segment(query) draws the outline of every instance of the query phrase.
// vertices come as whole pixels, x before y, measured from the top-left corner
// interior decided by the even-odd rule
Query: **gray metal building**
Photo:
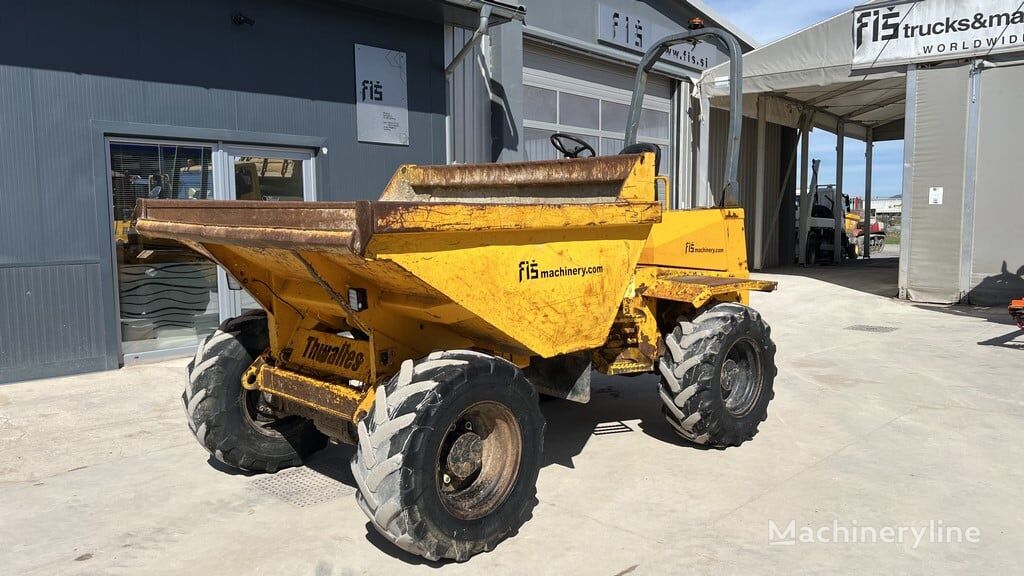
[[[129,225],[136,198],[353,200],[376,197],[399,164],[521,160],[555,157],[546,137],[556,129],[579,134],[606,155],[620,149],[633,68],[644,48],[662,35],[681,30],[692,16],[729,28],[699,1],[641,0],[531,0],[523,7],[493,0],[205,1],[186,5],[127,0],[11,2],[0,24],[0,314],[0,382],[117,368],[125,363],[186,355],[222,320],[254,304],[215,267],[173,246],[140,245]],[[642,139],[661,144],[677,203],[692,206],[695,181],[690,89],[700,72],[723,59],[718,51],[706,47],[669,54],[656,68],[643,115]],[[387,98],[400,104],[382,109],[378,73],[399,79],[400,95],[388,84]]]

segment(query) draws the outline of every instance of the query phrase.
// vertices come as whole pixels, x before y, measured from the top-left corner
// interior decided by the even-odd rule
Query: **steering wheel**
[[[550,142],[554,148],[563,154],[565,158],[572,159],[578,158],[580,153],[584,151],[589,152],[589,157],[595,157],[596,153],[593,147],[583,140],[575,136],[564,133],[555,133],[550,136]],[[563,140],[577,144],[571,148],[566,146]]]

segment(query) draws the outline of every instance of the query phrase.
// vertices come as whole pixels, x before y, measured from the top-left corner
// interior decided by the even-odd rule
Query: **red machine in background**
[[[1008,308],[1010,315],[1015,321],[1018,327],[1024,330],[1024,298],[1020,299],[1012,300]]]

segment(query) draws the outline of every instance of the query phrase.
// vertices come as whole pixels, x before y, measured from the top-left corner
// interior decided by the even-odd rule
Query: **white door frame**
[[[303,201],[316,201],[315,168],[316,154],[311,150],[283,147],[222,144],[215,148],[213,159],[215,179],[214,195],[219,200],[236,200],[236,193],[233,157],[249,156],[279,158],[291,160],[301,160],[303,173]],[[229,278],[224,269],[218,266],[217,272],[218,280],[218,296],[221,321],[241,315],[241,291],[245,289]]]

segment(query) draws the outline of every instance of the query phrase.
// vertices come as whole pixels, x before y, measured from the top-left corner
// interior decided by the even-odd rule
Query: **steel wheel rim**
[[[435,461],[437,491],[442,504],[449,513],[462,520],[475,520],[490,514],[506,501],[516,484],[522,456],[522,435],[518,420],[509,408],[497,402],[485,401],[473,405],[464,410],[446,432]]]
[[[737,417],[743,417],[751,411],[759,398],[763,387],[763,373],[759,348],[754,341],[749,338],[741,338],[731,346],[722,365],[720,376],[721,385],[720,389],[723,402],[729,413]]]
[[[242,415],[248,425],[255,431],[266,436],[276,438],[285,435],[302,423],[301,418],[297,416],[287,416],[283,418],[277,418],[267,402],[262,397],[262,392],[258,390],[249,390],[243,389],[240,401]]]

